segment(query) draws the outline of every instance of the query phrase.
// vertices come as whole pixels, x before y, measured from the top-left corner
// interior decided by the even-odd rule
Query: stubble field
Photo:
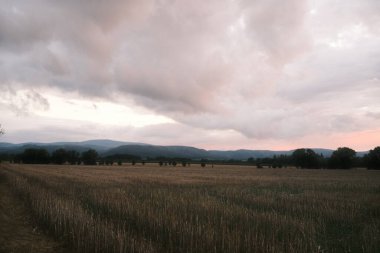
[[[219,166],[202,168],[198,164],[187,167],[160,167],[154,164],[131,166],[69,166],[0,164],[0,181],[9,188],[24,205],[39,228],[78,252],[271,252],[380,252],[380,171],[352,170],[347,171],[280,169],[259,169],[247,166]]]

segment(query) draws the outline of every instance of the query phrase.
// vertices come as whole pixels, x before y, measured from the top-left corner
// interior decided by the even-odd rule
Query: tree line
[[[42,148],[27,148],[21,153],[14,156],[12,160],[16,163],[35,164],[50,164],[48,163],[57,164],[69,164],[73,165],[78,164],[92,165],[96,165],[99,159],[99,155],[96,150],[90,149],[81,153],[77,151],[73,150],[68,150],[61,148],[54,151],[50,154],[46,149]]]
[[[349,169],[355,167],[365,167],[369,169],[380,169],[380,146],[369,151],[368,153],[361,157],[357,155],[355,150],[347,147],[341,147],[334,151],[333,152],[330,157],[324,157],[323,154],[317,154],[314,150],[302,148],[294,150],[290,156],[285,155],[275,156],[268,158],[256,159],[252,158],[248,159],[248,162],[255,163],[258,168],[268,164],[270,167],[279,168],[289,166],[294,166],[303,169],[319,169],[323,168],[328,169]]]
[[[330,169],[349,169],[355,167],[365,167],[369,169],[380,169],[380,145],[370,151],[362,157],[358,156],[354,150],[347,147],[343,147],[339,148],[332,153],[330,157],[325,157],[321,154],[317,154],[314,150],[302,148],[294,150],[291,155],[274,155],[273,157],[261,158],[250,158],[246,160],[208,160],[204,159],[196,161],[184,158],[171,158],[159,157],[152,159],[145,160],[151,163],[157,161],[160,166],[167,165],[177,166],[177,163],[183,166],[189,166],[191,162],[200,163],[204,168],[206,164],[230,164],[255,165],[259,168],[267,167],[276,168],[281,168],[291,166],[303,169],[319,169],[323,168]],[[81,153],[74,150],[68,150],[61,148],[54,151],[50,154],[45,148],[27,148],[22,153],[5,158],[17,163],[34,164],[65,164],[104,165],[111,165],[115,163],[120,165],[124,162],[131,162],[134,166],[138,161],[144,164],[146,162],[137,156],[126,154],[120,154],[102,157],[94,149],[90,149]]]

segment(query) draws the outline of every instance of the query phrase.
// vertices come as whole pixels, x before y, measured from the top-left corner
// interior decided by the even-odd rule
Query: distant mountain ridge
[[[79,142],[64,142],[42,143],[36,143],[32,142],[28,143],[13,144],[13,143],[0,142],[0,153],[14,154],[23,152],[26,148],[44,148],[51,152],[57,149],[62,148],[83,152],[91,148],[97,150],[98,153],[103,156],[128,154],[129,155],[139,156],[143,158],[153,158],[160,157],[177,158],[200,159],[227,160],[245,160],[251,157],[258,158],[272,157],[275,155],[291,155],[294,150],[277,151],[267,150],[249,150],[245,149],[224,151],[220,150],[208,150],[187,146],[165,146],[153,145],[142,143],[117,141],[105,139],[100,139],[98,140],[90,140]],[[332,154],[333,150],[329,149],[314,148],[313,150],[318,154],[328,157]],[[357,152],[357,156],[362,156],[367,153],[367,151]]]
[[[174,158],[178,158],[201,159],[206,159],[210,158],[207,150],[184,146],[166,146],[144,145],[146,146],[138,145],[125,145],[111,149],[104,153],[104,155],[128,154],[139,156],[145,158],[165,157]]]
[[[41,147],[46,149],[51,152],[57,149],[62,148],[74,150],[81,152],[89,149],[89,148],[97,150],[99,153],[103,153],[112,148],[124,145],[146,145],[146,144],[134,142],[127,142],[117,141],[105,139],[98,139],[96,140],[90,140],[79,142],[55,142],[49,143],[31,142],[15,144],[12,143],[0,142],[0,153],[20,153],[27,148],[34,148]]]

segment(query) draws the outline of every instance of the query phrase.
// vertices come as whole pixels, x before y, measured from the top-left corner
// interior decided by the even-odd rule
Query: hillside
[[[0,143],[0,154],[15,154],[23,152],[26,148],[44,148],[51,152],[57,149],[62,148],[70,150],[74,150],[81,152],[91,149],[95,149],[99,154],[103,156],[128,154],[129,155],[139,156],[143,158],[153,158],[160,157],[177,158],[200,159],[227,160],[245,160],[251,157],[258,158],[272,157],[275,155],[290,155],[294,150],[275,151],[269,150],[249,150],[245,149],[235,150],[229,150],[225,151],[221,150],[208,150],[187,146],[165,146],[151,145],[142,143],[130,142],[125,142],[110,140],[87,140],[89,141],[77,142],[65,142],[43,143],[22,143],[18,144],[6,143]],[[329,149],[313,149],[317,154],[321,154],[326,157],[329,157],[333,151]],[[357,156],[363,156],[367,151],[362,152],[357,152]]]

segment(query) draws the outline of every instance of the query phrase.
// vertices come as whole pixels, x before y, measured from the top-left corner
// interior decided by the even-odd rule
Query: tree
[[[63,163],[67,162],[68,155],[66,150],[62,148],[61,148],[54,151],[51,156],[51,162],[57,164],[65,164]]]
[[[4,134],[4,130],[2,128],[0,123],[0,136]],[[0,163],[2,159],[0,157]]]
[[[108,158],[105,160],[105,164],[108,165],[112,166],[114,163],[114,161],[112,159]]]
[[[347,147],[341,147],[339,148],[333,152],[329,160],[329,167],[335,169],[348,169],[352,168],[355,162],[356,155],[355,151]]]
[[[253,157],[251,157],[247,159],[247,163],[252,164],[256,163],[255,162],[255,158]]]
[[[89,149],[89,150],[82,153],[82,160],[85,165],[96,165],[96,162],[98,158],[98,154],[96,150],[92,149]]]
[[[74,150],[68,150],[66,156],[67,154],[67,162],[68,162],[72,165],[78,164],[80,161],[80,156],[79,152],[78,152]]]
[[[368,169],[373,169],[380,170],[380,146],[379,146],[375,148],[374,149],[369,151],[368,155],[366,157],[366,164]]]
[[[27,150],[26,148],[22,154],[20,154],[20,159],[23,163],[28,164],[48,164],[50,159],[50,158],[49,154],[47,150],[42,148],[28,148]]]
[[[296,167],[303,168],[319,168],[321,167],[321,163],[320,159],[322,159],[311,149],[305,149],[301,148],[303,149],[298,149],[293,152],[292,155],[293,162]]]

